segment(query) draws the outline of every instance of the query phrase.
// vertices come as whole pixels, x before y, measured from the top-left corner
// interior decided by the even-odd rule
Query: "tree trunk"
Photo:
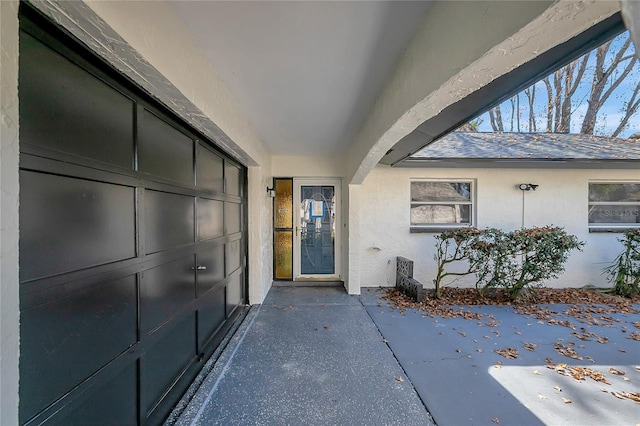
[[[607,68],[605,62],[607,54],[612,42],[608,42],[600,46],[596,51],[596,62],[593,80],[588,102],[588,108],[581,129],[581,133],[588,134],[593,134],[595,129],[595,125],[598,112],[611,94],[631,71],[636,62],[633,56],[624,56],[632,41],[628,38],[612,60],[611,64]],[[609,79],[617,68],[619,64],[626,60],[630,60],[622,73],[618,76],[607,86]]]
[[[547,119],[546,132],[550,134],[553,130],[553,91],[550,80],[550,76],[548,76],[543,79],[546,88],[547,94],[547,101],[548,99],[546,115]]]

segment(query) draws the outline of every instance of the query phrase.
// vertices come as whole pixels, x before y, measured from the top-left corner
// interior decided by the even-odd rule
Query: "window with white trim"
[[[474,211],[473,206],[474,194],[474,182],[470,180],[412,180],[410,184],[411,201],[410,206],[410,222],[411,232],[437,232],[441,230],[469,226],[473,226]]]
[[[640,182],[589,182],[588,214],[589,230],[592,232],[602,231],[619,232],[632,228],[640,228]]]

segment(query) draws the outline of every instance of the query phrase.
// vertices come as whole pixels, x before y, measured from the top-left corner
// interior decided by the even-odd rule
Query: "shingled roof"
[[[526,160],[640,160],[640,139],[635,138],[627,139],[579,134],[539,133],[514,133],[452,132],[409,157],[409,160],[502,160],[506,159],[513,160],[521,159]]]

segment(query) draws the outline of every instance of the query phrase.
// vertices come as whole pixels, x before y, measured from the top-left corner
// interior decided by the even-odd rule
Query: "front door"
[[[340,231],[340,187],[341,183],[339,179],[312,179],[300,178],[294,180],[294,266],[294,280],[317,279],[340,279],[340,269],[339,265],[340,253],[339,235]]]

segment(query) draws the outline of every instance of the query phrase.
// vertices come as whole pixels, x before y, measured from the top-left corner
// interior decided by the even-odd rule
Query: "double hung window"
[[[411,187],[410,220],[411,232],[437,232],[444,229],[469,226],[473,226],[473,200],[474,182],[469,180],[416,180],[410,182]]]
[[[588,216],[589,228],[590,232],[607,231],[614,232],[619,231],[623,231],[630,228],[640,228],[640,182],[589,182]]]

